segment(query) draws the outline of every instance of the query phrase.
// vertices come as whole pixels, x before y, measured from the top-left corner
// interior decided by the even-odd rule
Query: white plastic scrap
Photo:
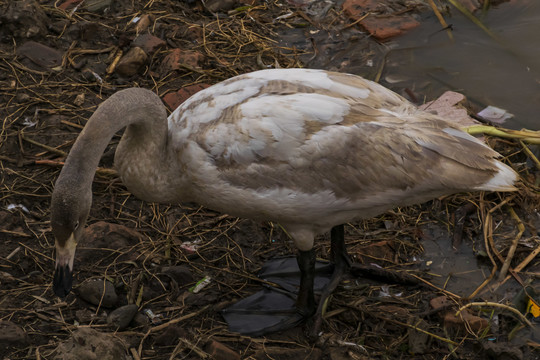
[[[7,206],[7,210],[21,209],[22,211],[26,213],[30,213],[30,212],[24,205],[20,204],[10,204]]]
[[[490,105],[485,108],[477,113],[478,116],[489,121],[500,124],[504,123],[507,120],[513,117],[514,115],[510,113],[503,109],[495,107]]]
[[[23,120],[23,125],[25,126],[32,127],[36,125],[37,123],[37,121],[32,121],[30,117],[25,117],[24,122]]]
[[[199,292],[210,283],[211,279],[209,276],[205,276],[205,277],[197,282],[194,286],[189,289],[189,291],[195,294]]]

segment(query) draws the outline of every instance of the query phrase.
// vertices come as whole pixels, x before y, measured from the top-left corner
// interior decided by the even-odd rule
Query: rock
[[[409,346],[408,351],[412,354],[418,355],[419,354],[424,354],[431,350],[431,342],[432,338],[425,332],[419,330],[427,330],[431,327],[423,320],[417,318],[413,318],[409,323],[414,325],[415,328],[407,328],[408,338],[408,344]]]
[[[109,223],[103,221],[99,221],[87,227],[83,237],[78,245],[76,261],[83,263],[97,263],[105,258],[113,252],[125,248],[131,248],[138,243],[144,241],[144,237],[135,230],[122,225]],[[137,251],[124,252],[118,257],[118,261],[134,260],[138,255]],[[117,257],[118,253],[113,256]]]
[[[9,2],[4,14],[0,15],[0,36],[5,32],[15,37],[28,38],[43,36],[47,33],[47,25],[50,21],[37,1],[33,0],[15,0]]]
[[[88,323],[96,321],[99,317],[94,311],[90,311],[89,309],[80,309],[75,311],[75,319],[81,324],[88,324]]]
[[[16,324],[10,321],[0,321],[0,347],[17,346],[25,346],[28,342],[27,335],[23,329]]]
[[[74,100],[73,103],[78,106],[82,106],[84,104],[85,98],[85,94],[83,93],[79,94],[78,94]]]
[[[150,56],[156,52],[160,47],[165,47],[167,42],[157,37],[150,34],[145,34],[139,36],[133,41],[132,46],[141,48],[146,54]]]
[[[161,271],[162,273],[167,275],[177,283],[178,287],[182,287],[194,282],[194,278],[192,274],[190,269],[186,266],[178,265],[180,266],[171,266],[163,267]]]
[[[59,344],[55,350],[53,359],[58,360],[126,360],[131,358],[127,356],[125,344],[121,340],[110,334],[102,333],[90,328],[80,328],[73,332],[71,337],[67,340]]]
[[[210,355],[212,359],[217,360],[240,360],[240,354],[235,351],[227,346],[215,340],[212,340],[205,346],[204,350]]]
[[[188,336],[188,332],[183,328],[176,324],[174,324],[165,328],[163,332],[155,337],[154,341],[154,345],[159,346],[172,346],[177,344],[180,337],[184,338]]]
[[[137,327],[145,327],[151,324],[149,323],[151,322],[147,315],[137,312],[132,321],[133,325]]]
[[[99,13],[106,11],[112,4],[112,0],[86,0],[84,4],[85,9],[90,12]]]
[[[234,9],[239,3],[235,0],[208,0],[203,3],[205,8],[209,11],[213,13],[218,12],[227,12],[230,10]]]
[[[161,71],[165,74],[171,71],[179,70],[186,66],[193,68],[200,68],[199,63],[204,59],[204,55],[196,51],[177,49],[172,50],[163,60],[161,66]]]
[[[118,299],[115,289],[112,283],[108,281],[98,280],[93,279],[86,281],[80,285],[77,289],[78,295],[86,301],[94,305],[100,305],[104,307],[113,307],[116,303]]]
[[[127,53],[123,55],[116,67],[115,72],[122,76],[128,77],[137,74],[142,67],[146,63],[148,56],[144,50],[139,47],[132,47]]]
[[[150,26],[155,20],[155,16],[150,14],[145,14],[140,17],[140,18],[138,22],[136,23],[135,28],[137,34],[139,34],[147,30]]]
[[[162,98],[164,102],[168,105],[170,109],[174,111],[177,107],[194,94],[210,86],[210,85],[202,83],[203,84],[198,84],[187,86],[181,89],[176,92],[168,93]]]
[[[24,64],[36,70],[43,71],[59,68],[62,64],[62,54],[58,51],[45,45],[32,41],[27,41],[17,49],[17,55],[24,57],[32,62],[29,64]]]
[[[123,330],[128,327],[128,326],[137,313],[138,311],[138,306],[135,304],[129,304],[118,308],[111,312],[107,318],[107,323],[111,325],[118,330]]]
[[[481,344],[482,345],[489,359],[500,360],[520,360],[524,359],[524,355],[522,351],[514,344],[506,343],[500,343],[486,342]]]

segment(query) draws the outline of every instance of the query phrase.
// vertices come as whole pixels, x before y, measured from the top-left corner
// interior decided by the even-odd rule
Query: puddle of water
[[[291,29],[284,29],[279,35],[280,46],[299,49],[305,53],[299,57],[307,67],[347,72],[374,79],[380,66],[384,63],[382,84],[406,96],[404,89],[409,89],[427,100],[433,100],[449,89],[464,93],[478,111],[490,104],[504,109],[515,115],[504,126],[512,128],[527,128],[533,130],[540,130],[538,115],[540,108],[540,0],[522,0],[503,4],[489,10],[480,20],[502,41],[497,42],[455,9],[451,8],[451,17],[445,16],[448,23],[453,25],[454,42],[450,41],[433,13],[428,13],[421,26],[405,35],[383,44],[367,39],[359,28],[339,25]]]
[[[469,239],[464,238],[458,249],[452,249],[452,236],[445,227],[435,223],[430,223],[422,227],[422,231],[426,236],[421,240],[424,251],[422,258],[424,264],[428,265],[429,271],[432,275],[430,282],[439,287],[465,298],[472,294],[491,274],[492,266],[489,261],[483,262],[479,260],[473,249],[473,245]],[[519,285],[511,281],[494,290],[490,285],[480,292],[483,299],[494,301],[511,301],[520,289]],[[491,284],[497,283],[494,279]]]
[[[500,41],[495,40],[456,10],[452,9],[452,17],[445,20],[453,26],[454,42],[450,41],[445,31],[439,31],[441,27],[434,15],[425,20],[419,28],[395,40],[399,45],[388,53],[383,80],[389,80],[391,86],[401,88],[408,87],[432,100],[448,89],[463,93],[480,108],[491,105],[503,108],[516,116],[504,125],[513,128],[526,128],[539,131],[538,112],[540,108],[540,1],[525,0],[518,2],[506,3],[488,11],[481,19]]]

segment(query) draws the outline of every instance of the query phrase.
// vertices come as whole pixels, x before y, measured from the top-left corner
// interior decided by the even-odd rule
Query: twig
[[[527,147],[521,139],[519,142],[523,149],[531,159],[537,168],[540,169],[540,161],[528,147],[528,145]]]
[[[443,29],[446,29],[449,38],[453,43],[454,39],[453,36],[452,31],[446,22],[444,18],[438,9],[436,5],[433,0],[428,0],[429,3],[433,11],[441,24]]]
[[[146,338],[152,333],[163,329],[169,326],[183,321],[199,315],[205,311],[211,306],[207,305],[197,311],[178,318],[172,320],[168,322],[155,327],[150,328],[145,334],[141,340],[141,341],[138,348],[138,355],[141,356],[142,352],[143,344]]]
[[[67,153],[63,151],[38,142],[34,140],[27,138],[21,131],[21,138],[25,141],[32,144],[47,150],[48,151],[56,154],[63,157],[67,156]]]
[[[513,219],[517,222],[518,233],[512,242],[510,247],[506,258],[501,268],[499,276],[499,281],[503,281],[510,266],[510,264],[518,244],[525,230],[525,227],[518,216],[513,209],[514,208],[509,208],[509,212]]]
[[[456,312],[455,316],[457,316],[465,309],[469,308],[473,306],[488,306],[501,308],[509,311],[515,314],[519,319],[519,320],[530,327],[533,327],[533,324],[520,313],[519,310],[507,305],[497,303],[489,302],[485,301],[487,302],[474,302],[467,304],[463,306]]]

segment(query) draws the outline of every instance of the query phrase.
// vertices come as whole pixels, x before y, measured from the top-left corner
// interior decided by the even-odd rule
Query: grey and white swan
[[[277,222],[289,233],[298,249],[297,258],[302,277],[295,309],[303,320],[317,313],[313,287],[315,260],[313,247],[315,236],[331,230],[332,255],[337,268],[325,296],[332,291],[348,264],[342,224],[375,216],[395,207],[419,203],[444,195],[466,191],[514,191],[519,175],[500,161],[498,153],[446,120],[418,108],[402,97],[378,84],[354,75],[312,69],[272,69],[243,74],[219,83],[197,93],[182,104],[168,118],[163,103],[155,93],[139,87],[119,91],[103,102],[92,115],[73,146],[54,187],[51,204],[51,224],[56,246],[56,268],[52,287],[57,296],[66,296],[71,289],[75,249],[85,227],[92,203],[92,183],[99,160],[113,135],[121,129],[126,128],[115,154],[115,166],[123,182],[131,193],[144,201],[166,203],[195,202],[211,209],[239,217]],[[299,322],[294,319],[277,328],[289,327]]]

